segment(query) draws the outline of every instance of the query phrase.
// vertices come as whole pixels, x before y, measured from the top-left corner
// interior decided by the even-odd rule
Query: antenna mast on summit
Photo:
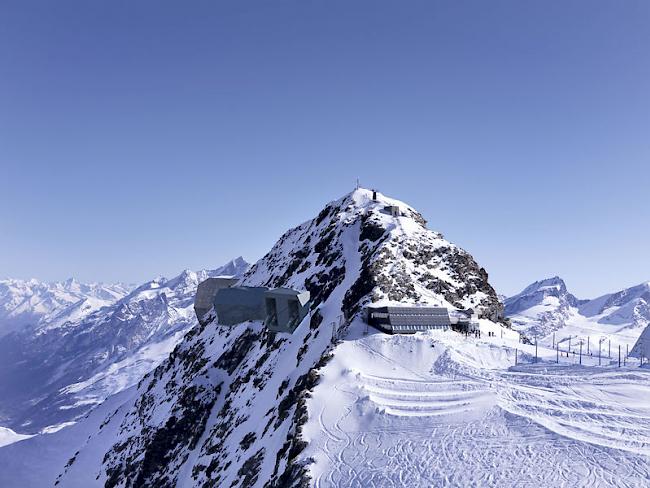
[[[358,190],[360,187],[359,179],[357,176],[356,183],[356,188],[354,189]]]

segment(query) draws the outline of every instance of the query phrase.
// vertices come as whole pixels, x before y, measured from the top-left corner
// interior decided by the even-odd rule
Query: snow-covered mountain
[[[2,425],[21,433],[36,433],[42,430],[51,431],[75,421],[107,397],[133,385],[167,356],[187,331],[197,323],[192,306],[194,295],[199,282],[210,276],[227,275],[241,276],[249,266],[241,257],[215,270],[194,272],[185,271],[173,279],[157,278],[136,288],[128,294],[95,311],[75,315],[80,302],[73,302],[67,306],[41,316],[37,327],[26,327],[0,338],[0,412]],[[89,288],[67,281],[65,291],[77,289],[85,293]],[[99,289],[94,293],[102,298]]]
[[[608,294],[592,300],[588,301],[580,306],[579,310],[582,315],[597,320],[600,324],[621,325],[633,328],[645,327],[650,321],[650,282],[646,282],[639,285],[614,293]]]
[[[42,282],[34,279],[28,280],[22,280],[12,279],[0,280],[0,336],[22,328],[56,327],[68,322],[77,322],[93,312],[113,303],[126,295],[133,288],[123,284],[81,283],[72,278],[63,282]]]
[[[557,277],[534,282],[520,293],[505,300],[505,314],[511,320],[513,327],[531,338],[537,337],[539,341],[551,342],[553,332],[558,340],[570,337],[585,341],[589,338],[609,338],[617,345],[632,346],[644,327],[650,323],[650,283],[645,283],[620,291],[589,300],[580,300],[568,292],[564,281]]]
[[[468,253],[445,240],[440,234],[427,229],[423,216],[407,205],[379,194],[374,202],[371,191],[360,189],[326,206],[317,217],[285,233],[267,255],[250,269],[241,282],[247,285],[287,286],[311,291],[312,312],[292,334],[271,333],[259,321],[228,328],[211,323],[193,328],[168,358],[133,389],[123,393],[121,401],[93,432],[88,423],[75,428],[85,431],[82,442],[75,446],[75,454],[60,471],[59,486],[295,486],[307,483],[310,461],[300,454],[306,446],[301,430],[308,418],[307,401],[319,378],[318,370],[328,362],[337,349],[334,338],[365,329],[359,318],[361,307],[371,301],[421,303],[475,309],[481,317],[500,316],[501,305],[483,270]],[[399,206],[402,216],[394,217],[384,208],[388,205]]]
[[[581,303],[576,297],[567,291],[566,283],[558,276],[538,281],[528,286],[520,293],[504,300],[506,316],[510,318],[516,328],[524,331],[531,336],[544,336],[563,327]]]
[[[468,254],[425,227],[424,219],[408,205],[379,195],[374,202],[368,190],[358,190],[328,205],[317,217],[287,232],[241,281],[249,285],[287,286],[310,289],[313,300],[311,313],[292,334],[271,333],[258,321],[227,328],[212,322],[194,327],[164,362],[135,385],[108,398],[75,425],[52,434],[40,435],[0,448],[0,484],[27,488],[53,485],[68,487],[206,487],[525,486],[646,486],[650,471],[647,433],[650,428],[650,376],[633,368],[575,366],[568,356],[558,365],[555,349],[523,344],[505,334],[470,338],[452,331],[431,331],[409,335],[388,335],[365,327],[359,316],[361,307],[372,300],[440,304],[478,310],[481,326],[507,330],[484,317],[499,316],[501,308],[484,272]],[[401,217],[385,211],[385,205],[399,205]]]

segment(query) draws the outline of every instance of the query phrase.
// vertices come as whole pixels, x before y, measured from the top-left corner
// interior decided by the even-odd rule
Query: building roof
[[[398,306],[387,305],[385,306],[368,306],[368,311],[379,311],[394,314],[423,315],[449,315],[448,309],[444,307],[422,306],[410,306],[406,305]]]
[[[288,288],[275,288],[267,291],[266,296],[272,298],[293,298],[297,299],[299,303],[303,306],[309,302],[310,298],[310,291],[300,291]]]
[[[289,288],[274,288],[276,289],[272,289],[268,290],[268,294],[277,295],[290,295],[295,296],[299,294],[304,293],[303,292]]]
[[[385,315],[379,320],[386,320],[391,327],[405,326],[406,327],[418,327],[416,326],[431,327],[446,326],[451,325],[450,317],[447,309],[443,307],[411,306],[382,306],[380,307],[367,307],[370,313],[377,313]]]
[[[222,276],[218,277],[209,278],[203,281],[198,285],[194,303],[195,308],[203,309],[207,309],[211,308],[214,297],[219,289],[230,287],[239,281],[239,278],[231,277]]]

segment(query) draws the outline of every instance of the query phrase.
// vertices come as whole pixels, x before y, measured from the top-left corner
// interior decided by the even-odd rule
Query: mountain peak
[[[526,288],[528,289],[542,289],[548,287],[555,287],[559,290],[566,291],[566,285],[563,279],[556,275],[556,276],[537,281],[533,284]]]
[[[515,317],[515,322],[527,322],[533,315],[537,321],[542,322],[542,329],[546,330],[549,327],[560,327],[572,307],[578,307],[581,302],[575,296],[568,292],[565,282],[558,276],[552,277],[537,281],[528,286],[520,293],[508,298],[504,301],[506,317]],[[553,322],[552,326],[547,324]]]
[[[473,308],[490,317],[500,314],[501,306],[496,294],[487,282],[487,274],[468,253],[445,240],[441,234],[427,229],[423,216],[406,203],[370,189],[358,188],[339,199],[328,203],[315,218],[287,231],[268,254],[251,268],[242,284],[253,286],[291,287],[309,290],[316,301],[327,298],[330,290],[336,287],[351,274],[358,274],[343,300],[343,311],[345,315],[355,314],[365,303],[390,302],[427,304],[452,308]],[[283,273],[277,273],[280,268],[287,268]]]
[[[232,259],[222,266],[216,269],[206,272],[210,276],[225,276],[240,277],[250,268],[250,264],[241,256]]]

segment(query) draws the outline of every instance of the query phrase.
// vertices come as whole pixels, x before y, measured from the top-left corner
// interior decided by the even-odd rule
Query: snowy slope
[[[189,329],[196,324],[192,303],[198,283],[209,276],[228,274],[241,275],[249,266],[240,258],[216,270],[195,272],[187,271],[172,279],[158,278],[142,285],[114,303],[89,314],[80,314],[77,321],[67,320],[75,315],[68,312],[66,321],[60,322],[61,314],[54,313],[42,318],[37,328],[26,328],[0,338],[0,411],[3,425],[22,433],[36,433],[44,429],[52,430],[76,420],[107,397],[136,383],[166,357]]]
[[[353,324],[351,336],[333,351],[333,358],[321,371],[322,378],[307,404],[309,420],[302,430],[307,446],[300,459],[308,461],[313,486],[319,487],[522,486],[557,487],[617,486],[644,487],[650,475],[650,374],[640,369],[580,367],[565,362],[555,365],[555,351],[539,348],[543,363],[529,364],[535,347],[497,338],[466,338],[452,332],[433,331],[412,336],[389,336],[373,331],[363,336],[361,324]],[[526,363],[514,368],[515,348]]]
[[[270,333],[257,321],[226,329],[213,323],[193,328],[168,359],[138,384],[136,392],[107,419],[103,428],[81,442],[74,460],[61,469],[60,486],[291,486],[308,482],[310,460],[301,456],[305,446],[301,428],[309,420],[307,404],[319,377],[318,371],[331,357],[333,337],[344,337],[363,304],[371,300],[438,304],[475,309],[485,317],[499,315],[501,305],[484,272],[467,253],[445,240],[440,234],[427,230],[421,215],[407,205],[380,195],[380,202],[371,201],[369,190],[358,190],[326,206],[317,217],[285,233],[269,253],[251,268],[242,281],[249,285],[289,286],[308,289],[313,297],[312,312],[292,335]],[[388,204],[400,205],[404,216],[392,217],[382,209]]]
[[[0,447],[2,447],[31,437],[30,435],[20,434],[17,433],[8,428],[0,427]]]
[[[91,313],[113,303],[123,297],[130,291],[131,287],[122,284],[80,283],[73,279],[62,282],[47,283],[36,280],[24,280],[8,279],[0,281],[0,337],[14,330],[18,330],[24,327],[34,328],[59,326],[67,322],[77,322]]]
[[[558,277],[535,282],[519,294],[505,300],[505,312],[515,328],[532,339],[536,337],[539,342],[552,344],[554,333],[556,341],[568,342],[569,336],[575,345],[582,341],[586,350],[589,341],[589,352],[602,341],[607,348],[622,346],[623,350],[631,348],[642,331],[650,322],[650,283],[646,283],[591,300],[579,300],[569,293],[564,282]]]
[[[580,306],[579,310],[582,315],[596,320],[600,323],[605,324],[627,326],[633,328],[645,327],[650,321],[650,282],[646,282],[641,284],[621,291],[616,293],[608,294],[593,300],[588,301]]]

